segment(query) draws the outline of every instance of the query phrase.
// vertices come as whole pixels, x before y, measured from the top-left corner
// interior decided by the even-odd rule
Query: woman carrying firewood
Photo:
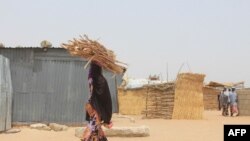
[[[110,92],[107,81],[106,80],[102,74],[102,69],[97,63],[93,62],[91,62],[89,71],[88,78],[90,93],[90,97],[88,102],[85,107],[86,111],[87,111],[86,116],[86,120],[88,121],[88,125],[83,134],[83,138],[80,140],[85,141],[107,141],[107,139],[101,127],[103,125],[106,127],[111,128],[112,124],[111,122],[112,112],[112,104]]]

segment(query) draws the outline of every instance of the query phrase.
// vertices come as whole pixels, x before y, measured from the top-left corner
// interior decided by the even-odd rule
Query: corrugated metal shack
[[[71,56],[64,48],[50,48],[46,50],[42,48],[32,47],[27,48],[0,48],[0,54],[2,55],[10,60],[10,66],[13,90],[12,123],[23,122],[27,123],[34,122],[54,122],[73,125],[76,124],[80,124],[85,121],[84,103],[87,101],[89,93],[87,81],[87,73],[88,69],[84,70],[83,66],[87,63],[83,59]],[[113,112],[118,112],[117,91],[117,84],[121,83],[122,76],[115,76],[109,72],[103,72],[108,82],[111,91],[113,106]]]

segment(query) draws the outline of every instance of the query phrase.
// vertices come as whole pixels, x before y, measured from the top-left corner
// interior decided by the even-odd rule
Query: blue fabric
[[[237,103],[237,94],[235,92],[231,92],[229,95],[230,103],[232,105]]]

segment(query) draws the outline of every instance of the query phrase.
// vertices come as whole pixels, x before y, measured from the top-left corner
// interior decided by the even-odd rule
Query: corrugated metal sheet
[[[11,127],[11,115],[12,97],[12,87],[10,73],[9,60],[1,55],[0,56],[0,131],[4,131],[10,129]]]
[[[43,51],[43,49],[35,48],[7,48],[3,49],[0,49],[0,53],[10,59],[11,65],[11,72],[14,92],[13,111],[13,122],[54,122],[67,124],[77,124],[85,121],[84,103],[87,101],[89,93],[87,81],[87,70],[82,67],[87,63],[83,59],[70,56],[65,49],[59,48],[52,48],[47,51]],[[116,85],[116,78],[121,83],[121,76],[113,77],[113,74],[108,72],[104,72],[104,75],[108,81],[111,92],[113,107],[113,112],[118,112],[118,107]]]
[[[19,46],[13,47],[7,46],[3,48],[16,48],[20,49],[25,48],[25,49],[30,48],[43,48],[40,46]],[[51,48],[63,48],[61,47],[51,46],[53,47],[48,47]]]

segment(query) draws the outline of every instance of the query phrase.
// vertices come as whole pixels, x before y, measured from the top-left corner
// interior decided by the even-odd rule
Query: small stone
[[[35,123],[37,124],[31,124],[30,127],[32,129],[44,130],[49,131],[52,129],[45,124],[39,123]]]
[[[55,123],[50,123],[49,126],[52,130],[57,131],[65,131],[69,128],[65,125],[62,125]]]
[[[21,131],[21,129],[13,128],[11,129],[10,129],[4,132],[4,133],[9,134],[17,133]]]

